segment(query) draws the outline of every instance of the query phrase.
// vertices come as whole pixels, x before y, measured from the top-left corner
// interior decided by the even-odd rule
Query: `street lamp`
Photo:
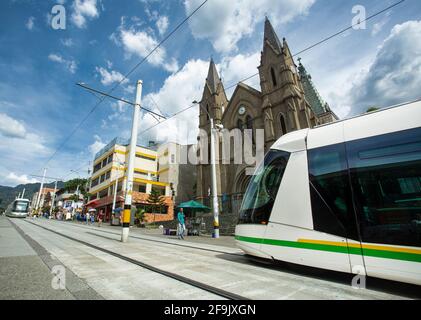
[[[211,135],[211,161],[212,193],[213,203],[214,225],[214,238],[219,238],[219,206],[217,190],[216,164],[215,136],[217,130],[215,126],[214,121],[209,112],[200,103],[195,100],[192,104],[197,104],[205,111],[208,116],[210,121]]]

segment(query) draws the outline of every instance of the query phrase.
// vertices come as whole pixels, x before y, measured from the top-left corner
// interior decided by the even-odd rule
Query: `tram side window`
[[[308,151],[309,179],[312,210],[314,229],[318,231],[358,240],[355,220],[353,217],[351,191],[349,181],[345,147],[344,143],[313,149]]]
[[[347,143],[347,147],[351,176],[357,211],[359,217],[362,241],[366,242],[398,245],[421,246],[421,129],[418,128],[395,133],[378,136]]]
[[[239,224],[267,224],[269,220],[276,197],[289,159],[290,154],[286,152],[275,150],[271,150],[266,156],[263,162],[256,171],[244,196],[243,202],[240,211]]]

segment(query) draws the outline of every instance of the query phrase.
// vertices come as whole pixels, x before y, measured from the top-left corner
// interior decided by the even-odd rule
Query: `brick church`
[[[211,60],[202,98],[200,111],[199,128],[210,133],[209,112],[216,125],[222,125],[226,129],[264,129],[265,151],[266,153],[275,141],[289,132],[335,121],[337,117],[323,100],[317,91],[310,76],[300,61],[297,68],[285,38],[281,43],[268,18],[265,23],[263,47],[260,64],[258,68],[260,80],[260,91],[253,88],[243,83],[238,84],[230,100],[227,99],[223,84],[218,74],[214,61]],[[225,164],[217,163],[217,188],[220,201],[220,208],[222,213],[236,213],[238,209],[251,176],[246,175],[247,164]],[[210,206],[211,170],[210,164],[198,164],[197,169],[197,199]]]

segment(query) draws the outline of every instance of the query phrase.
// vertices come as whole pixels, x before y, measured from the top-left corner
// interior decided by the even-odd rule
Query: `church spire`
[[[288,44],[285,38],[283,38],[282,51],[284,55],[286,60],[290,59],[288,60],[291,60],[286,62],[290,62],[287,64],[294,64],[293,57],[288,45]]]
[[[213,58],[211,58],[208,74],[206,81],[210,89],[212,94],[217,93],[218,87],[219,83],[220,85],[221,80],[219,77]]]
[[[275,31],[274,30],[272,25],[267,17],[266,17],[265,21],[264,38],[264,46],[267,40],[276,51],[281,52],[282,52],[282,46],[280,41]]]

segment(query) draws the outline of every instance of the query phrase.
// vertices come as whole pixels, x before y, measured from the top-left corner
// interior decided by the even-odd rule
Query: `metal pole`
[[[213,208],[214,218],[214,238],[219,238],[219,208],[217,188],[216,164],[216,160],[215,139],[215,135],[216,131],[214,127],[214,122],[212,118],[210,118],[211,134],[211,163],[212,185]]]
[[[53,213],[55,199],[57,187],[57,181],[56,179],[55,184],[54,191],[52,201],[50,208],[50,218],[52,215],[52,211]]]
[[[112,208],[112,212],[116,211],[115,210],[116,204],[117,193],[118,187],[118,175],[116,178],[114,190],[113,203]]]
[[[42,180],[40,187],[40,190],[37,198],[36,207],[36,211],[38,215],[39,204],[40,206],[41,195],[43,187],[46,174],[47,169],[45,167]]]
[[[21,196],[22,200],[24,197],[24,196],[26,189],[24,188]]]
[[[130,147],[127,172],[127,177],[125,197],[125,201],[123,215],[123,224],[121,240],[124,244],[128,240],[131,217],[132,195],[133,190],[134,168],[136,152],[137,141],[138,127],[138,123],[140,112],[141,105],[140,107],[142,92],[142,82],[140,79],[137,83],[137,89],[136,98],[133,115],[133,119],[132,130],[131,134]]]

